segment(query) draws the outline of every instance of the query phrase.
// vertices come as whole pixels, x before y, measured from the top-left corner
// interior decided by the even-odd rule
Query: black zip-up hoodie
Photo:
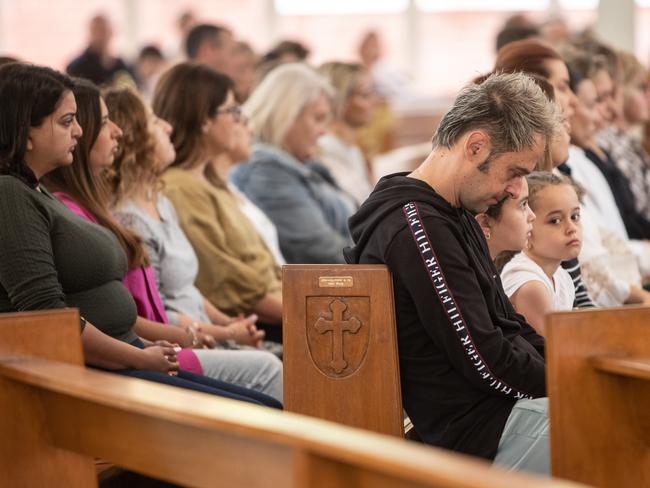
[[[344,251],[348,263],[385,263],[393,274],[401,381],[404,407],[423,441],[438,446],[490,459],[494,458],[503,429],[514,404],[519,399],[545,396],[544,340],[514,310],[503,290],[499,276],[490,258],[486,242],[478,224],[468,211],[453,207],[424,182],[399,173],[382,178],[368,199],[348,221],[355,246]]]

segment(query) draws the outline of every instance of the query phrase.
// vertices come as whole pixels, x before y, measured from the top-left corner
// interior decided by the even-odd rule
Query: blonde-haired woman
[[[232,182],[265,212],[277,229],[282,252],[288,263],[344,263],[342,249],[352,243],[346,223],[356,206],[350,197],[340,189],[325,166],[313,159],[319,137],[325,133],[330,118],[332,90],[327,81],[306,65],[291,62],[272,71],[255,90],[244,106],[244,111],[251,118],[254,140],[252,155],[248,162],[234,169],[231,174]]]
[[[329,62],[319,67],[319,72],[328,80],[335,90],[335,94],[333,106],[334,120],[328,132],[319,139],[319,158],[328,168],[341,188],[351,195],[359,205],[365,200],[372,190],[370,170],[361,150],[357,144],[358,130],[368,124],[372,116],[375,104],[371,77],[362,65],[338,62]]]

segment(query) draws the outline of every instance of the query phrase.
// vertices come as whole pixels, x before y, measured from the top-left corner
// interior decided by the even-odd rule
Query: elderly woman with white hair
[[[268,75],[252,94],[243,108],[252,121],[254,140],[252,155],[248,162],[234,169],[231,174],[232,181],[259,207],[264,211],[277,227],[281,250],[288,263],[344,263],[342,249],[352,243],[346,223],[356,206],[351,198],[338,187],[327,168],[313,159],[319,137],[325,133],[330,118],[332,89],[322,77],[306,65],[290,63],[277,68]]]

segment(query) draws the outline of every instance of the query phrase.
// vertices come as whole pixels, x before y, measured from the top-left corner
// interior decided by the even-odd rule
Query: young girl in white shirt
[[[581,247],[580,202],[577,188],[567,178],[546,172],[537,172],[528,176],[527,180],[529,193],[527,201],[521,197],[504,202],[500,209],[493,209],[476,217],[484,230],[492,256],[496,259],[502,252],[523,250],[507,262],[501,272],[502,284],[513,305],[540,334],[544,334],[544,315],[550,311],[571,310],[575,296],[574,284],[567,271],[560,266],[561,262],[578,257]],[[514,249],[516,243],[521,243],[522,248]]]

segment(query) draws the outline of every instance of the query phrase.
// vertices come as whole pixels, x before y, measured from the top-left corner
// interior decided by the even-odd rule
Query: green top
[[[44,189],[41,193],[31,188],[13,176],[0,175],[0,312],[8,312],[77,307],[85,318],[103,332],[115,338],[129,342],[137,338],[132,329],[137,315],[136,306],[129,292],[122,284],[128,265],[126,257],[115,236],[108,230],[78,217]]]

